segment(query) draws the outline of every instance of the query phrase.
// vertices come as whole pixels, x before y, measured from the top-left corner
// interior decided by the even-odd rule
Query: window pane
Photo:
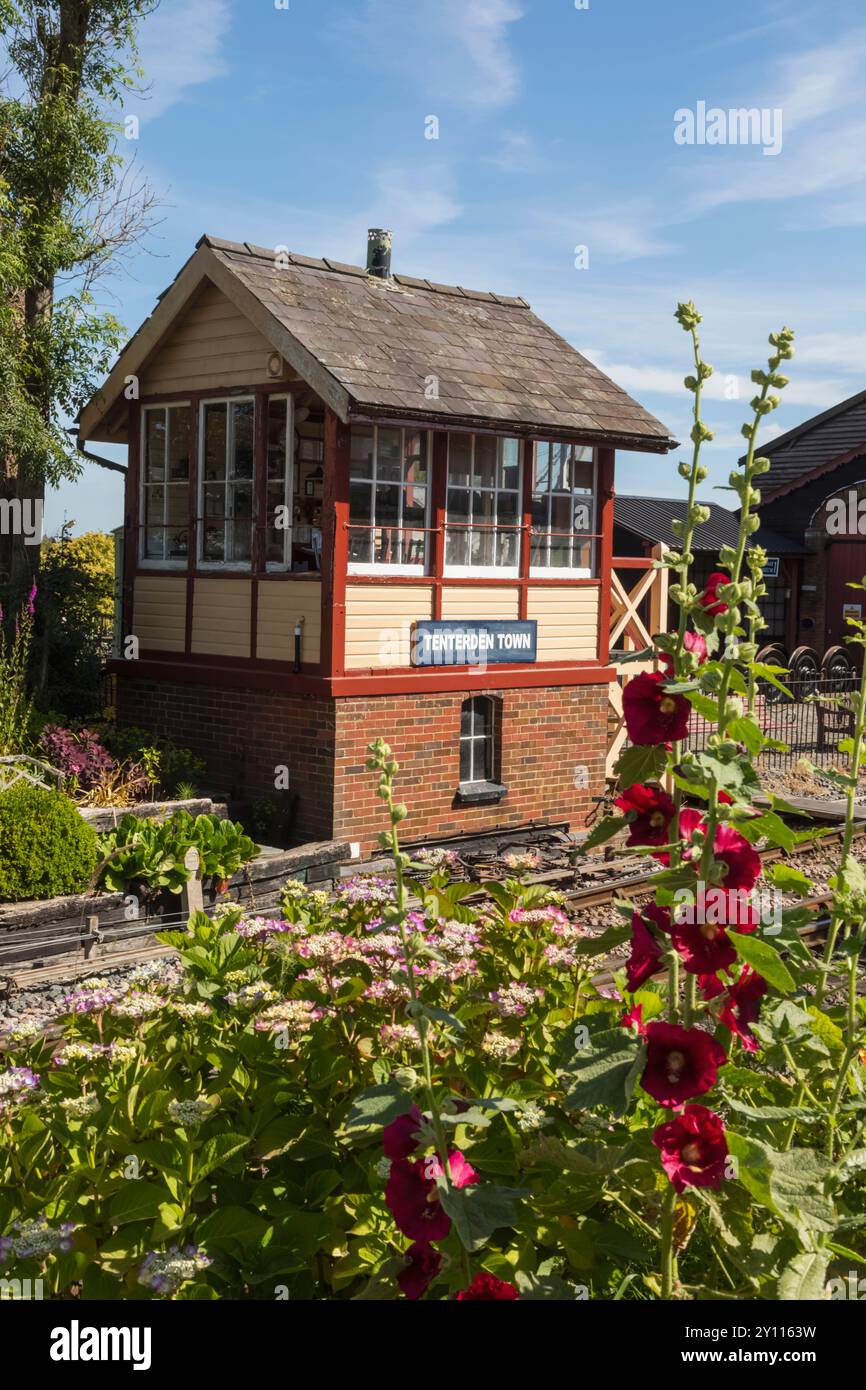
[[[498,497],[498,519],[500,523],[514,525],[518,522],[519,510],[519,500],[516,493],[506,492],[499,492]]]
[[[520,467],[520,442],[515,439],[500,440],[501,450],[499,473],[499,487],[515,490],[519,489]]]
[[[573,485],[575,490],[591,492],[593,487],[593,466],[591,460],[587,462],[581,462],[573,464]]]
[[[474,565],[490,565],[494,564],[495,544],[495,532],[490,530],[470,532],[470,563]]]
[[[501,566],[514,567],[518,566],[518,535],[514,532],[505,532],[499,531],[497,535],[496,544],[496,565]]]
[[[377,524],[398,524],[399,518],[400,489],[396,486],[378,484],[375,490],[375,520]]]
[[[475,436],[475,451],[472,484],[484,487],[496,487],[496,469],[499,441],[489,436]]]
[[[461,741],[460,750],[460,782],[467,783],[473,781],[472,750],[472,744],[470,740]]]
[[[287,401],[283,400],[271,400],[268,405],[267,430],[267,478],[274,480],[281,479],[285,476],[286,460]]]
[[[410,486],[404,490],[403,521],[404,526],[414,525],[423,528],[426,518],[426,487]]]
[[[373,490],[370,485],[362,482],[351,482],[350,487],[350,520],[359,523],[372,522],[372,506]]]
[[[240,479],[253,479],[254,463],[254,406],[251,401],[232,405],[234,447],[232,463],[232,477]]]
[[[210,404],[205,407],[204,441],[204,480],[216,480],[225,478],[226,448],[226,406],[221,404]]]
[[[146,487],[144,496],[145,506],[145,523],[161,523],[164,519],[165,497],[166,490],[163,485],[159,484]]]
[[[489,732],[490,720],[490,705],[486,699],[475,698],[471,703],[473,708],[474,722],[473,734],[478,737],[486,738]]]
[[[162,409],[146,411],[146,453],[144,477],[147,483],[163,482],[165,477],[166,432],[165,413]]]
[[[377,481],[381,482],[402,481],[401,431],[396,429],[380,429],[378,433]]]
[[[452,488],[448,490],[447,513],[447,519],[454,521],[468,520],[470,513],[470,503],[471,495],[468,489]]]
[[[570,495],[553,495],[550,500],[551,518],[551,528],[553,532],[563,533],[572,531],[572,515],[573,507]]]
[[[353,426],[351,430],[350,463],[350,473],[352,478],[365,478],[372,479],[373,473],[373,459],[374,433],[372,429]]]
[[[426,435],[419,432],[406,431],[405,436],[404,465],[404,477],[407,482],[422,484],[426,484],[428,480],[427,473],[427,462]]]
[[[187,481],[189,477],[190,425],[190,408],[186,406],[172,408],[168,410],[169,426],[169,481]]]
[[[226,490],[224,485],[205,484],[203,491],[202,558],[208,561],[221,561],[225,559],[225,504]]]
[[[551,490],[556,491],[571,491],[570,453],[570,446],[565,444],[553,444],[551,448]]]
[[[593,508],[591,499],[584,500],[575,500],[573,518],[573,531],[578,532],[586,532],[591,533],[593,529]]]
[[[349,530],[349,562],[363,564],[371,563],[373,558],[373,532],[368,530]]]
[[[283,483],[268,483],[267,498],[266,561],[270,564],[285,564],[287,530],[285,524],[289,518],[277,510],[286,504]],[[284,520],[284,526],[277,528],[277,518]]]
[[[144,558],[160,560],[164,558],[164,530],[160,527],[144,529]]]
[[[546,442],[538,442],[535,447],[535,458],[533,492],[540,493],[546,493],[549,488],[550,474],[550,444]]]
[[[461,738],[471,738],[474,728],[474,709],[472,700],[463,701],[461,708],[461,726],[460,730]]]
[[[455,486],[468,486],[470,479],[470,464],[472,440],[470,435],[456,434],[450,436],[449,443],[448,468],[448,483]]]
[[[469,562],[469,535],[467,531],[462,529],[458,530],[448,529],[446,535],[446,566],[466,566]]]
[[[573,567],[586,569],[592,571],[593,565],[593,553],[594,541],[580,541],[575,543],[573,551]]]

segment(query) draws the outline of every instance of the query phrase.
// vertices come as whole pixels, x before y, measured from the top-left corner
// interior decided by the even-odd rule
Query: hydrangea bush
[[[690,488],[680,553],[668,556],[680,624],[656,639],[660,668],[629,681],[624,702],[630,742],[621,758],[618,812],[592,832],[596,844],[625,831],[628,847],[659,862],[653,901],[596,936],[574,919],[562,897],[531,880],[532,863],[521,855],[507,880],[478,886],[452,880],[447,861],[414,863],[399,847],[398,764],[384,741],[371,745],[369,767],[378,776],[394,875],[350,880],[334,898],[290,880],[274,918],[228,909],[161,938],[178,959],[141,968],[126,986],[95,977],[69,992],[60,1040],[31,1025],[8,1033],[0,1079],[0,1267],[5,1275],[41,1275],[55,1297],[77,1285],[86,1298],[515,1299],[816,1299],[866,1259],[865,1009],[856,989],[866,921],[866,875],[851,854],[854,797],[866,716],[866,681],[858,696],[849,770],[834,774],[850,809],[822,956],[809,949],[799,931],[811,918],[808,879],[784,859],[762,874],[759,843],[795,847],[779,801],[759,811],[750,758],[767,745],[754,714],[757,682],[779,682],[785,673],[757,663],[762,552],[748,548],[764,461],[754,455],[757,426],[786,382],[779,369],[792,352],[789,332],[773,335],[769,368],[758,372],[745,463],[731,477],[742,506],[740,539],[703,592],[689,582],[691,535],[705,515],[695,491],[703,476],[701,390],[711,371],[701,358],[693,305],[677,312],[695,347],[693,460],[680,468]],[[692,708],[715,727],[705,751],[688,751],[683,739]],[[759,885],[803,902],[765,917],[753,895]],[[630,951],[610,986],[599,984],[598,963],[621,945]]]

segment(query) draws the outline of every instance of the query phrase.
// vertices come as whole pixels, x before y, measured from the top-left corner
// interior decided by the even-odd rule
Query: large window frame
[[[268,394],[264,399],[265,417],[265,446],[263,492],[265,500],[265,517],[263,523],[262,556],[266,573],[281,573],[289,571],[292,565],[292,549],[294,533],[294,518],[295,426],[294,397],[289,393]],[[282,477],[272,477],[270,471],[270,430],[272,406],[278,403],[285,404],[285,457]],[[268,560],[270,530],[276,530],[274,514],[276,506],[285,506],[290,523],[281,531],[283,551],[281,560]],[[271,493],[282,482],[281,501],[272,505]],[[254,515],[253,530],[254,539],[257,533]],[[255,558],[255,539],[253,554]]]
[[[523,505],[523,445],[519,438],[509,435],[479,435],[467,431],[449,435],[446,463],[446,502],[444,524],[444,551],[443,574],[448,578],[486,579],[517,579],[521,577],[521,538],[524,524]],[[502,564],[472,558],[475,537],[482,531],[492,532],[494,555],[498,549],[501,538],[510,532],[514,537],[514,564]],[[470,439],[467,483],[452,482],[452,449],[457,439]],[[481,476],[475,465],[479,442],[488,443],[492,440],[496,447],[493,483],[475,481]],[[463,532],[469,537],[466,562],[449,560],[449,540]],[[500,497],[514,498],[513,520],[500,522]],[[452,493],[467,493],[466,513],[452,512]],[[492,500],[492,511],[476,516],[476,496]],[[511,487],[500,481],[506,469],[516,469],[517,477],[516,485]],[[516,461],[509,462],[504,459],[506,445],[513,445],[516,455]]]
[[[430,429],[375,424],[353,427],[352,438],[360,438],[363,432],[372,435],[371,473],[364,477],[361,463],[351,454],[349,468],[350,499],[347,572],[351,576],[424,576],[428,573],[433,459],[432,439]],[[403,553],[403,534],[423,532],[420,557],[417,561],[375,559],[369,560],[352,559],[353,532],[370,532],[371,547],[375,548],[379,533],[392,533],[389,542],[393,546],[395,535],[399,538],[396,543]],[[380,436],[383,432],[400,434],[401,479],[380,477]],[[407,478],[407,437],[418,435],[422,443],[425,481],[420,482]],[[377,522],[376,516],[379,488],[394,488],[398,489],[398,512],[396,522]],[[423,523],[404,526],[407,490],[414,486],[425,491]],[[351,503],[353,490],[362,489],[370,491],[370,522],[353,521]]]
[[[139,567],[148,569],[187,570],[191,537],[189,521],[189,496],[192,468],[192,451],[190,447],[186,479],[172,481],[169,476],[171,435],[170,416],[173,411],[184,410],[188,411],[187,434],[190,443],[192,436],[192,400],[149,403],[142,407],[140,426],[139,537],[137,550]],[[165,455],[163,480],[154,481],[148,477],[148,417],[159,412],[163,413],[165,424]],[[183,491],[186,501],[182,526],[170,527],[168,516],[169,492],[172,488]],[[186,534],[186,552],[173,557],[165,557],[168,529],[182,529]],[[163,488],[162,522],[148,526],[151,513],[148,506],[148,489]],[[148,555],[148,531],[163,531],[162,557]]]
[[[535,440],[532,453],[530,557],[528,577],[538,579],[594,579],[597,572],[597,534],[599,461],[596,449],[569,441]],[[577,486],[572,472],[570,487],[562,486],[561,481],[564,470],[591,463],[591,488],[589,492]],[[571,527],[554,526],[554,511],[557,500],[561,503],[567,500]],[[589,523],[587,529],[578,531],[573,525],[577,505],[588,505]],[[552,563],[555,538],[563,542],[569,537],[567,548],[564,544],[559,549],[568,551],[569,564]],[[539,461],[541,449],[547,450],[546,485],[540,488],[538,482],[541,466]],[[590,565],[575,565],[574,560],[580,545],[588,547]],[[568,460],[555,459],[554,450],[568,450]],[[545,525],[537,525],[537,512],[543,509],[546,514]],[[547,559],[540,564],[536,555],[540,544]],[[560,486],[554,486],[558,466]]]
[[[256,458],[257,416],[255,393],[245,395],[202,398],[199,403],[198,430],[197,533],[196,563],[199,570],[252,573],[256,558],[257,480]],[[229,471],[233,445],[236,437],[233,425],[233,406],[252,405],[252,471],[250,479],[231,478]],[[226,415],[225,450],[225,473],[221,479],[209,479],[205,477],[205,460],[207,445],[205,421],[207,411],[216,406],[224,406]],[[226,559],[225,554],[230,548],[230,537],[234,541],[234,525],[237,519],[229,504],[230,487],[237,491],[240,486],[249,487],[251,495],[250,530],[250,559]],[[223,529],[223,559],[209,558],[205,555],[208,519],[204,507],[205,491],[206,487],[222,487],[224,492]]]
[[[498,780],[497,755],[497,704],[493,697],[486,695],[476,695],[462,701],[460,714],[461,720],[459,742],[460,761],[459,772],[459,786],[466,788],[491,785]]]

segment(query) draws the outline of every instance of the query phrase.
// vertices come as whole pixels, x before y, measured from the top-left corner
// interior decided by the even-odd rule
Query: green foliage
[[[178,746],[168,739],[160,737],[142,728],[130,726],[106,726],[100,731],[103,741],[115,757],[123,761],[127,760],[140,767],[163,798],[192,799],[200,793],[200,786],[206,774],[205,760],[188,749]]]
[[[100,878],[100,886],[109,891],[120,891],[130,884],[143,885],[152,890],[166,890],[177,895],[191,876],[184,864],[184,857],[190,848],[197,848],[200,856],[200,876],[220,882],[230,879],[238,869],[255,857],[259,848],[244,832],[240,825],[212,814],[193,817],[186,810],[178,810],[163,821],[144,819],[128,814],[122,818],[117,828],[99,838],[100,854],[105,861]]]
[[[111,642],[114,584],[114,541],[111,535],[92,531],[76,537],[44,542],[41,553],[36,631],[34,636],[33,667],[37,673],[36,694],[40,708],[52,711],[56,723],[100,718],[103,704],[102,671]]]
[[[33,700],[29,687],[28,677],[33,626],[32,597],[10,624],[4,623],[4,615],[0,607],[0,756],[30,752],[34,739],[34,719]]]
[[[0,902],[13,902],[54,897],[84,891],[91,881],[97,862],[97,845],[95,833],[65,796],[60,793],[19,782],[0,797]]]

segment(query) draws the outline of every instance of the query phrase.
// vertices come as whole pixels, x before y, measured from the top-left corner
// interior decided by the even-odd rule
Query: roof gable
[[[762,487],[764,501],[768,502],[806,484],[823,473],[830,472],[862,453],[866,453],[866,390],[809,419],[777,438],[759,446],[760,453],[771,460],[772,468]]]

